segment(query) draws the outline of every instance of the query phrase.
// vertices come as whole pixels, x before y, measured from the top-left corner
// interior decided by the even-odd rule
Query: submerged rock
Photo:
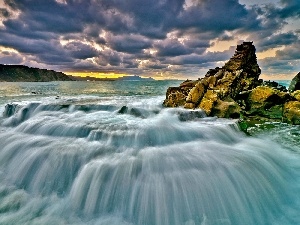
[[[163,105],[167,107],[176,107],[181,106],[188,109],[200,109],[204,111],[207,116],[216,116],[222,118],[244,118],[251,121],[251,118],[260,118],[260,120],[275,121],[282,121],[293,124],[300,124],[300,73],[292,80],[288,93],[287,88],[274,81],[264,81],[258,78],[261,72],[258,64],[255,52],[256,50],[252,42],[244,42],[237,46],[235,53],[231,59],[221,68],[217,67],[208,71],[204,77],[195,81],[188,80],[184,82],[178,87],[170,87],[167,91]]]

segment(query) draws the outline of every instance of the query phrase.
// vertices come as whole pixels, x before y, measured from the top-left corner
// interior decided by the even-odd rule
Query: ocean
[[[241,132],[235,120],[208,117],[200,110],[194,112],[180,108],[163,108],[162,104],[168,86],[179,86],[180,81],[139,81],[135,82],[121,81],[93,82],[4,83],[0,83],[0,225],[64,225],[68,224],[107,225],[278,225],[300,225],[300,127],[280,123],[270,123],[256,126],[250,130],[251,136]]]

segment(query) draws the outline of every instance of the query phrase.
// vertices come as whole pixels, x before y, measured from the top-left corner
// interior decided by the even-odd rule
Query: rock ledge
[[[166,93],[166,98],[162,104],[166,107],[183,107],[189,109],[203,109],[207,116],[216,116],[222,118],[242,118],[246,120],[253,118],[271,121],[281,121],[293,124],[300,124],[300,73],[294,78],[288,92],[286,88],[273,81],[264,81],[258,78],[261,72],[258,64],[255,52],[256,50],[252,42],[244,42],[237,46],[235,53],[227,63],[221,68],[217,67],[208,71],[204,77],[195,81],[187,80],[181,83],[179,87],[169,87]]]

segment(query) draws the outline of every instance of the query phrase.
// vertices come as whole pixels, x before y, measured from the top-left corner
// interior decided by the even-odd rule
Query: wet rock
[[[209,116],[214,115],[211,114],[214,107],[218,99],[219,99],[218,96],[217,92],[216,92],[212,90],[208,90],[205,94],[200,103],[199,108],[204,110],[207,115]]]
[[[127,113],[128,111],[128,107],[126,106],[122,106],[120,110],[119,109],[118,113],[123,114]]]
[[[198,82],[190,91],[186,99],[186,102],[189,103],[194,103],[195,105],[199,104],[199,99],[200,101],[203,97],[205,93],[206,89],[205,85],[202,84],[204,83]]]
[[[280,91],[287,92],[287,88],[284,86],[278,83],[279,82],[272,81],[268,80],[270,81],[263,81],[262,85],[265,86],[271,87],[276,89]]]
[[[201,110],[186,110],[184,111],[179,111],[178,113],[178,117],[180,121],[190,121],[195,120],[197,119],[206,117],[205,113]]]
[[[300,90],[298,90],[294,91],[292,94],[291,92],[291,97],[296,100],[299,101],[300,101]]]
[[[210,116],[215,116],[214,113],[221,115],[232,115],[236,118],[236,113],[221,113],[220,110],[224,109],[228,110],[225,105],[232,109],[232,103],[222,103],[215,111],[214,108],[218,103],[225,102],[228,97],[234,99],[242,92],[248,91],[255,87],[260,83],[258,79],[260,72],[255,53],[255,48],[252,42],[245,42],[242,44],[237,46],[237,49],[233,57],[221,68],[217,67],[214,69],[210,69],[203,78],[198,80],[198,82],[194,83],[192,81],[188,80],[184,82],[177,88],[169,88],[167,92],[165,101],[163,106],[170,107],[184,106],[186,108],[198,108],[202,109]],[[220,107],[222,105],[225,107]]]
[[[263,114],[263,111],[270,108],[275,105],[283,104],[285,102],[285,98],[283,94],[282,94],[277,90],[273,88],[265,86],[259,86],[254,89],[253,89],[249,95],[248,102],[249,109],[248,110],[250,114],[256,113],[259,114]]]
[[[283,122],[285,122],[296,125],[300,125],[300,102],[298,101],[289,101],[284,104],[283,115]]]
[[[220,101],[222,100],[217,101],[217,102],[213,110],[214,110],[213,114],[218,117],[221,118],[240,118],[241,110],[242,110],[238,103],[236,102],[232,99],[226,99],[226,101]]]
[[[173,87],[168,89],[164,103],[165,107],[175,107],[182,106],[188,109],[201,109],[205,112],[207,116],[215,116],[223,118],[242,118],[249,122],[253,120],[268,121],[283,121],[294,124],[300,124],[299,120],[300,116],[300,73],[298,73],[292,81],[288,93],[285,87],[274,81],[264,81],[259,78],[261,71],[257,62],[255,51],[256,50],[252,42],[245,42],[237,46],[235,53],[225,65],[221,68],[217,67],[208,71],[203,78],[194,81],[188,80],[184,82],[178,87]]]
[[[20,106],[17,104],[7,104],[5,107],[5,109],[3,113],[3,117],[7,118],[13,115],[19,110]]]
[[[186,101],[185,101],[189,91],[192,87],[169,87],[167,91],[166,96],[167,96],[165,101],[164,101],[163,105],[167,107],[175,107],[182,106],[184,105]]]

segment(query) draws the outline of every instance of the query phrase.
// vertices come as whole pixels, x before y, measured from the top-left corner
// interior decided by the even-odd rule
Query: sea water
[[[163,108],[162,104],[168,86],[178,86],[179,81],[163,81],[139,82],[117,81],[113,82],[60,82],[38,83],[0,83],[0,224],[57,225],[63,224],[116,225],[130,224],[145,225],[261,225],[295,225],[300,224],[300,166],[299,127],[278,123],[272,124],[271,128],[257,127],[251,131],[252,136],[248,136],[239,130],[236,120],[222,119],[207,117],[201,110],[193,111],[177,108]]]

